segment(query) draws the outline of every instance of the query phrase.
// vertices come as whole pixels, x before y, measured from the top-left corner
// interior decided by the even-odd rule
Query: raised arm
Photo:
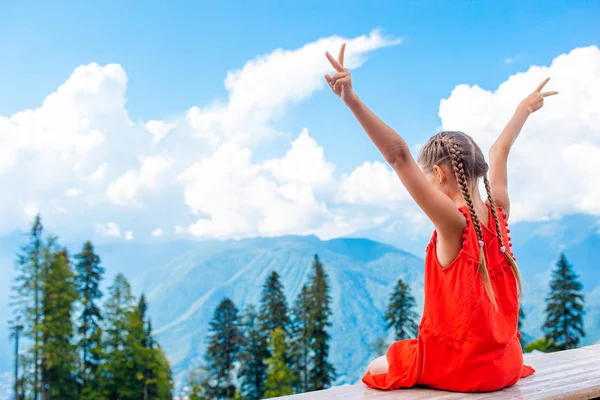
[[[542,90],[551,78],[546,78],[531,94],[520,103],[512,117],[489,151],[490,169],[490,184],[492,195],[497,206],[503,207],[508,216],[510,213],[510,201],[508,193],[507,166],[507,162],[510,151],[521,130],[529,116],[543,106],[545,97],[556,95],[558,92],[554,91],[542,92]]]
[[[433,188],[411,155],[409,147],[402,137],[375,115],[359,98],[353,90],[350,72],[343,65],[345,46],[343,44],[337,60],[328,53],[325,54],[336,71],[332,77],[326,74],[325,78],[333,91],[344,101],[380,152],[397,174],[411,196],[431,220],[440,235],[453,234],[464,227],[464,216],[458,211],[454,202],[440,191]]]

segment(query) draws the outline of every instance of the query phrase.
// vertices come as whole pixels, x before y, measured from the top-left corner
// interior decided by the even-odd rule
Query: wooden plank
[[[547,354],[525,354],[525,363],[536,369],[536,373],[530,377],[522,379],[515,386],[494,392],[469,394],[443,391],[425,388],[418,388],[402,389],[394,391],[380,391],[367,388],[362,384],[341,386],[326,390],[281,397],[287,400],[303,400],[316,399],[331,400],[344,399],[348,400],[423,399],[431,399],[450,400],[467,398],[473,400],[522,399],[532,400],[543,399],[573,399],[578,400],[600,398],[600,344],[577,349]]]

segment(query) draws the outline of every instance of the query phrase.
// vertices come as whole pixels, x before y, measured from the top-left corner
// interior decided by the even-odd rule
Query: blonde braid
[[[495,309],[497,309],[497,304],[486,264],[483,246],[483,233],[480,221],[475,210],[470,193],[462,159],[460,147],[454,143],[449,137],[443,137],[447,143],[447,148],[451,156],[451,161],[457,181],[466,203],[477,234],[479,246],[479,271],[485,291],[487,294]],[[444,140],[440,143],[444,144]]]
[[[520,299],[522,295],[522,286],[520,274],[518,267],[513,257],[509,253],[505,247],[502,233],[495,203],[493,199],[491,191],[491,187],[488,180],[486,175],[484,175],[483,179],[489,202],[493,217],[495,222],[496,230],[501,250],[505,256],[508,260],[517,282],[518,290]]]

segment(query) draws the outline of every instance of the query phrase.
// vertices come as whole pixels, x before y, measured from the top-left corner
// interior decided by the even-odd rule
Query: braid
[[[487,176],[484,175],[483,179],[485,188],[487,193],[488,199],[494,220],[497,235],[500,245],[502,253],[506,253],[506,249],[505,249],[503,237],[498,216],[496,207],[492,196],[491,189]]]
[[[520,274],[518,267],[513,257],[506,250],[502,233],[497,212],[496,206],[492,196],[491,189],[488,179],[486,175],[484,175],[483,179],[489,202],[492,213],[495,223],[497,235],[501,249],[505,256],[508,260],[516,279],[519,293],[519,298],[521,298],[522,292],[522,286]]]
[[[495,300],[495,296],[487,269],[483,247],[483,233],[480,221],[478,217],[470,194],[467,177],[465,173],[463,160],[462,160],[460,147],[451,140],[450,137],[445,137],[446,145],[451,157],[451,162],[458,184],[468,208],[475,229],[477,234],[479,245],[479,270],[485,291],[490,299],[495,309],[497,309],[497,304]],[[442,145],[445,143],[442,140]]]

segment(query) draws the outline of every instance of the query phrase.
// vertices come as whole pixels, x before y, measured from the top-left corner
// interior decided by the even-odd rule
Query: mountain
[[[275,238],[201,243],[167,263],[147,270],[131,280],[135,292],[145,291],[148,299],[156,335],[172,361],[176,374],[202,361],[209,321],[218,303],[226,296],[230,297],[241,311],[249,303],[258,304],[263,284],[271,270],[280,273],[289,305],[293,302],[310,273],[314,255],[318,254],[328,274],[331,287],[333,317],[332,326],[331,359],[336,367],[339,383],[355,380],[373,355],[368,352],[369,344],[378,338],[385,336],[383,314],[389,295],[398,278],[402,278],[411,285],[421,305],[423,280],[421,259],[391,246],[363,239],[341,239],[322,241],[313,236],[303,237],[288,236]]]
[[[131,281],[135,294],[146,293],[155,331],[179,377],[189,366],[200,364],[204,352],[208,323],[219,301],[228,295],[240,310],[248,303],[258,304],[263,283],[270,271],[276,270],[280,275],[290,305],[310,273],[313,256],[318,253],[330,278],[333,315],[331,354],[338,376],[338,383],[353,382],[360,378],[368,361],[377,354],[369,354],[368,346],[376,339],[385,336],[383,314],[393,287],[400,276],[410,284],[417,299],[418,306],[422,308],[423,260],[397,248],[402,245],[403,232],[396,234],[392,225],[379,238],[391,244],[361,238],[345,238],[323,241],[313,236],[289,236],[240,240],[163,242],[149,243],[119,242],[96,247],[107,272],[106,287],[117,272],[123,273]],[[527,338],[540,337],[550,272],[560,253],[564,252],[583,282],[586,299],[586,337],[583,344],[596,343],[600,338],[600,237],[596,217],[575,215],[556,220],[512,225],[514,250],[525,281],[523,303],[526,316],[523,331]],[[12,275],[12,264],[23,237],[18,235],[0,239],[0,272],[5,276]],[[12,348],[4,323],[0,328],[0,372],[9,370],[12,359]],[[1,281],[0,318],[8,319],[8,291],[9,279]],[[428,237],[413,237],[410,247],[423,256]],[[72,254],[80,250],[81,244],[68,246]]]

